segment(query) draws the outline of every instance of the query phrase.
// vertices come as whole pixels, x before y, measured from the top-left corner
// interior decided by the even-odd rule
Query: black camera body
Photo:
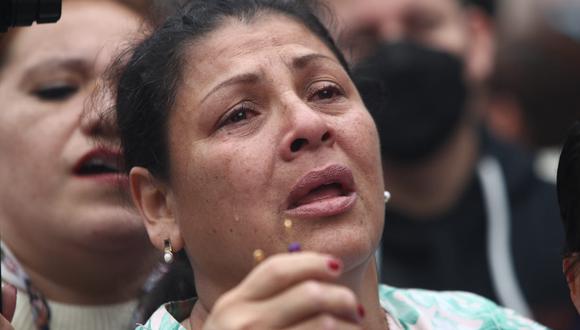
[[[58,21],[61,15],[62,0],[0,0],[0,32],[5,32],[9,27],[24,26],[30,26],[33,22],[42,23],[50,23]]]

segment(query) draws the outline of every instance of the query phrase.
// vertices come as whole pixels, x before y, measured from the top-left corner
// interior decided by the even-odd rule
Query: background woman
[[[374,255],[383,227],[384,197],[377,131],[351,80],[345,61],[322,25],[301,1],[234,0],[194,1],[186,13],[171,18],[138,47],[121,75],[117,98],[117,114],[133,198],[142,214],[152,243],[167,254],[185,249],[192,264],[198,298],[168,305],[158,310],[142,329],[360,329],[433,328],[491,329],[542,328],[472,294],[402,290],[378,285]]]
[[[90,104],[87,100],[120,46],[135,38],[148,8],[147,1],[100,1],[64,1],[62,18],[59,23],[12,30],[0,36],[0,184],[0,226],[2,230],[2,281],[18,287],[17,305],[12,326],[17,329],[120,329],[128,326],[143,286],[157,261],[157,255],[148,242],[139,217],[123,205],[122,190],[128,179],[119,175],[120,154],[114,130],[102,124],[96,112],[90,111],[83,115],[83,110]],[[111,102],[95,104],[102,108],[109,107]]]

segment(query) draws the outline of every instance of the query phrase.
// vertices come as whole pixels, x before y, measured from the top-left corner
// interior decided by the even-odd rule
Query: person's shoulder
[[[195,303],[196,299],[189,299],[180,301],[170,302],[163,305],[156,310],[145,324],[138,324],[134,330],[185,330],[185,328],[179,323],[186,319],[190,314]]]
[[[471,293],[456,291],[433,291],[417,289],[402,289],[381,285],[379,290],[381,305],[402,328],[409,329],[484,329],[488,330],[497,329],[507,330],[526,329],[548,329],[517,314],[511,310],[500,307],[488,299]]]

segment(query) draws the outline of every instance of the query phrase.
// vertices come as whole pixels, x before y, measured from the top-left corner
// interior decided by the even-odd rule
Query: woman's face
[[[210,276],[215,281],[248,271],[253,267],[252,251],[260,248],[268,255],[286,251],[289,242],[299,242],[303,249],[331,253],[343,259],[348,269],[360,266],[373,254],[382,233],[384,205],[383,201],[383,184],[376,128],[348,75],[330,50],[306,28],[285,16],[272,14],[258,16],[255,21],[244,23],[231,19],[189,48],[182,86],[178,92],[176,105],[169,121],[170,176],[169,191],[171,210],[198,276]],[[289,231],[284,225],[284,219],[292,219],[293,226]]]
[[[61,244],[71,247],[89,246],[93,249],[114,249],[122,245],[127,247],[133,242],[144,243],[142,225],[138,217],[123,206],[120,186],[122,182],[116,174],[116,164],[119,154],[115,149],[91,141],[96,138],[102,139],[105,145],[115,145],[115,137],[112,130],[100,125],[94,113],[83,114],[88,98],[116,51],[139,26],[139,18],[130,11],[115,3],[107,1],[64,1],[62,20],[55,24],[40,25],[18,30],[7,51],[7,57],[0,70],[0,186],[0,215],[3,237],[20,254],[31,244],[39,251],[39,245],[48,252],[59,248]],[[98,103],[97,108],[106,106]]]

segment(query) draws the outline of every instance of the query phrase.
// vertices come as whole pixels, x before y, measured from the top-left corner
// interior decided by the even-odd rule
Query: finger
[[[302,253],[283,254],[275,255],[268,258],[257,266],[242,282],[233,292],[236,295],[245,300],[259,300],[267,298],[285,290],[289,287],[305,280],[314,280],[330,282],[336,280],[340,275],[342,271],[342,261],[331,256],[312,252],[300,252]]]
[[[352,324],[358,324],[362,321],[364,314],[359,306],[357,299],[353,292],[349,289],[343,286],[310,280],[301,283],[270,299],[261,303],[257,307],[258,314],[262,315],[266,323],[272,325],[271,328],[284,328],[315,317],[319,315],[328,315]]]
[[[14,313],[16,305],[16,297],[17,295],[16,288],[8,284],[2,283],[2,314],[6,319],[9,323],[12,320]]]
[[[14,330],[14,329],[9,322],[9,321],[2,316],[0,314],[0,330]]]
[[[362,325],[353,324],[327,314],[323,314],[310,319],[297,325],[286,328],[283,330],[309,330],[313,329],[328,330],[362,330]]]

